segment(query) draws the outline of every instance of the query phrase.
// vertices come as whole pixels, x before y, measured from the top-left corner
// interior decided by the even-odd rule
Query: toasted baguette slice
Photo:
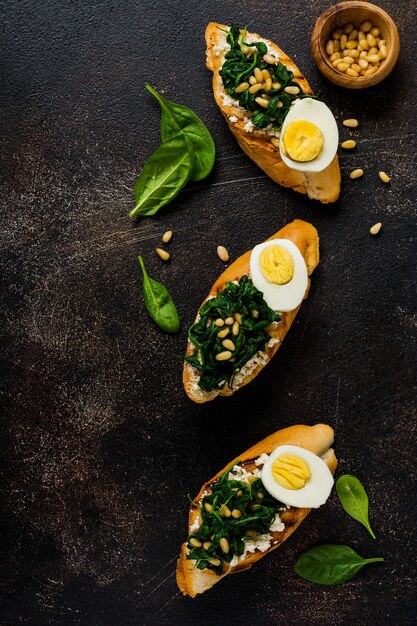
[[[312,509],[292,507],[280,513],[281,520],[285,525],[284,531],[279,532],[269,531],[272,538],[272,543],[268,550],[263,552],[257,551],[248,554],[234,566],[230,567],[220,575],[209,569],[199,570],[193,560],[187,560],[187,547],[185,542],[182,546],[180,556],[177,562],[177,583],[182,593],[193,597],[206,591],[228,574],[235,573],[248,569],[257,561],[283,543],[294,531]],[[255,460],[263,453],[270,454],[278,445],[296,445],[304,448],[321,457],[326,463],[333,475],[337,466],[337,460],[333,451],[330,447],[334,439],[334,433],[332,428],[323,424],[318,424],[314,426],[298,425],[279,430],[255,445],[235,459],[234,462],[240,460],[248,472],[255,468]],[[211,491],[211,486],[233,463],[232,461],[203,486],[190,508],[188,534],[192,532],[193,523],[201,520],[199,509],[203,496]]]
[[[337,154],[329,166],[320,172],[316,173],[305,173],[290,168],[281,160],[279,151],[271,144],[271,136],[255,128],[248,133],[244,128],[248,120],[246,111],[239,106],[225,104],[230,98],[224,88],[222,79],[219,73],[225,60],[225,54],[229,48],[226,41],[228,26],[212,22],[208,24],[206,31],[207,58],[206,65],[213,73],[213,88],[215,99],[230,129],[244,152],[269,176],[276,182],[285,187],[289,187],[323,203],[330,203],[336,201],[339,196],[341,177]],[[247,42],[264,41],[284,65],[294,74],[294,78],[301,86],[305,93],[313,94],[307,81],[293,61],[274,43],[255,34],[248,33],[246,37]],[[233,123],[230,118],[238,118]]]
[[[218,395],[229,396],[252,380],[265,366],[271,359],[277,351],[292,324],[301,305],[289,312],[281,313],[281,319],[276,329],[268,331],[272,339],[278,339],[272,346],[266,345],[266,352],[260,357],[255,356],[249,363],[246,374],[242,377],[239,373],[235,378],[234,386],[230,389],[226,384],[222,389],[205,392],[198,386],[199,374],[197,370],[186,362],[184,362],[183,379],[185,390],[190,399],[197,403],[202,403],[215,399]],[[279,238],[289,239],[297,245],[303,256],[307,266],[308,276],[312,273],[319,261],[319,240],[317,231],[310,223],[296,219],[269,238],[271,240]],[[240,257],[225,270],[214,284],[201,306],[211,297],[215,297],[225,287],[227,282],[237,280],[244,275],[250,275],[250,250]],[[193,347],[188,339],[186,357],[193,353]],[[307,297],[310,284],[309,280],[305,298]]]

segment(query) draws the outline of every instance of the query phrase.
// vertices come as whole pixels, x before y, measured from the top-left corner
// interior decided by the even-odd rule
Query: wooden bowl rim
[[[391,72],[397,62],[400,50],[400,40],[398,30],[394,21],[388,13],[380,7],[371,3],[361,0],[348,0],[331,6],[318,16],[313,29],[311,37],[311,52],[316,65],[320,72],[330,81],[340,86],[352,89],[360,89],[373,86],[385,79]],[[338,72],[328,63],[321,44],[321,33],[324,23],[330,18],[347,9],[359,9],[362,8],[367,9],[385,21],[392,32],[394,45],[390,46],[387,57],[381,71],[374,74],[368,77],[350,77]]]

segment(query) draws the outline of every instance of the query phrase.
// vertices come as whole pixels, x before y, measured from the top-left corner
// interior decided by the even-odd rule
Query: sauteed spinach
[[[265,346],[271,338],[265,329],[271,324],[280,320],[280,315],[271,309],[264,300],[262,292],[258,290],[247,276],[242,276],[238,283],[228,282],[224,289],[217,297],[209,299],[202,307],[200,311],[200,319],[190,327],[188,336],[195,349],[194,353],[186,358],[186,361],[200,372],[199,387],[206,392],[221,388],[227,383],[230,389],[233,385],[233,379],[242,367],[259,351],[265,352]],[[218,361],[215,356],[225,350],[223,343],[225,337],[219,337],[219,333],[226,329],[227,325],[221,326],[216,325],[216,320],[228,320],[232,318],[240,320],[234,327],[239,330],[237,335],[233,335],[233,327],[229,326],[229,332],[226,338],[231,340],[235,346],[230,359]]]
[[[219,574],[223,571],[224,563],[230,563],[234,556],[243,555],[245,548],[244,541],[253,539],[254,535],[268,533],[278,511],[283,505],[269,494],[265,489],[261,480],[255,476],[249,484],[240,480],[229,480],[229,473],[235,466],[231,466],[211,487],[211,493],[203,498],[201,504],[201,511],[202,523],[198,530],[190,535],[187,540],[188,552],[187,559],[196,559],[198,569],[210,568]]]
[[[239,105],[252,114],[251,121],[258,128],[264,128],[270,124],[274,129],[279,130],[294,100],[298,98],[313,97],[309,94],[305,94],[300,84],[294,80],[294,74],[283,64],[279,62],[275,64],[268,63],[263,58],[268,52],[265,42],[245,43],[246,29],[241,33],[239,27],[233,23],[228,33],[227,41],[231,48],[225,55],[225,61],[220,72],[224,86],[230,96],[239,101]],[[236,94],[235,89],[241,84],[248,81],[256,67],[270,72],[273,83],[279,83],[279,88],[272,88],[267,91],[261,90],[253,94],[248,90]],[[265,93],[270,97],[268,108],[264,108],[256,102],[256,98]],[[241,48],[242,44],[248,48],[256,48],[256,52],[252,55],[245,55]],[[296,94],[291,94],[284,91],[286,87],[296,87],[300,91]]]

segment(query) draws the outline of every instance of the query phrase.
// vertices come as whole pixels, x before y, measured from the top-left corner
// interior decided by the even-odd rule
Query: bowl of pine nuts
[[[360,89],[374,86],[388,76],[397,62],[400,46],[398,31],[392,18],[381,8],[370,3],[355,0],[336,4],[325,11],[317,20],[311,36],[311,51],[317,67],[328,80],[340,86],[352,89]]]

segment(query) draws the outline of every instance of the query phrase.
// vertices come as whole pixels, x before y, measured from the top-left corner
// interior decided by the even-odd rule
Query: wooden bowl
[[[361,89],[370,87],[377,84],[389,75],[397,61],[400,48],[400,42],[397,28],[390,16],[382,8],[367,2],[353,0],[340,3],[329,8],[317,19],[311,37],[311,49],[314,60],[318,68],[326,78],[337,85],[351,89]],[[377,71],[370,76],[351,77],[336,70],[331,64],[325,50],[326,43],[334,30],[352,22],[357,26],[365,20],[369,20],[381,30],[382,38],[386,40],[387,56]]]

